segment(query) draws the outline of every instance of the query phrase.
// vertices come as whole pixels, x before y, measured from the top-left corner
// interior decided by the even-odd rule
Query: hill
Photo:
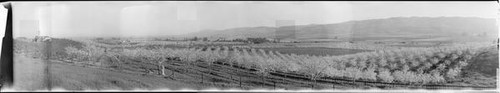
[[[69,46],[71,46],[75,47],[79,49],[83,48],[84,44],[83,44],[80,42],[74,41],[69,39],[61,38],[53,38],[49,41],[51,42],[33,42],[29,40],[19,38],[14,40],[14,50],[18,52],[31,53],[31,52],[36,53],[35,55],[39,54],[37,53],[42,53],[51,52],[52,55],[51,56],[55,57],[58,55],[66,55],[65,48]]]
[[[182,37],[195,37],[224,38],[228,39],[239,38],[256,37],[273,38],[286,39],[305,40],[322,39],[341,40],[345,41],[350,40],[360,41],[367,40],[425,40],[472,40],[489,40],[497,37],[498,29],[495,19],[478,18],[470,17],[393,17],[395,18],[377,19],[353,21],[331,24],[323,24],[301,25],[293,26],[271,27],[252,27],[238,28],[210,31],[202,31],[185,35]],[[466,37],[468,39],[459,39]]]

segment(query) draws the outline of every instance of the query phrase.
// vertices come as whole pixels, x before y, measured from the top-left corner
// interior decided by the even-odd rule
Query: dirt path
[[[62,63],[55,62],[51,62],[49,71],[50,75],[49,75],[44,72],[46,67],[48,65],[44,63],[44,60],[31,58],[20,56],[16,56],[14,65],[15,70],[14,81],[15,82],[13,88],[16,90],[45,90],[49,87],[56,88],[63,88],[69,90],[83,90],[87,89],[96,90],[120,90],[143,89],[163,89],[168,88],[173,89],[192,88],[196,88],[200,86],[191,84],[191,85],[159,77],[144,76],[137,74],[124,73],[95,68],[91,68],[76,66],[69,65]]]

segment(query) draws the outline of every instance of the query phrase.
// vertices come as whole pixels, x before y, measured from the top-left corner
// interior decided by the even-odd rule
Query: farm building
[[[47,36],[35,36],[35,39],[34,37],[33,42],[41,42],[50,41],[51,39],[51,37]]]

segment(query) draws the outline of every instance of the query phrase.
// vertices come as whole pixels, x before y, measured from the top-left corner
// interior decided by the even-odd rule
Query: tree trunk
[[[157,65],[158,72],[156,73],[159,75],[161,75],[161,65]]]
[[[310,84],[311,90],[314,90],[314,85],[312,84]]]
[[[241,89],[242,87],[242,80],[240,75],[239,77],[239,85]]]
[[[264,82],[264,77],[265,76],[261,75],[262,85],[260,86],[264,88],[265,80]]]
[[[172,77],[170,78],[174,78],[175,76],[175,70],[170,71],[172,72],[170,76]]]
[[[213,86],[215,86],[215,81],[213,80],[211,80]],[[211,78],[214,79],[216,78]]]
[[[317,81],[318,80],[314,79],[313,89],[314,89],[314,85],[317,85]]]
[[[183,69],[185,73],[189,73],[189,69],[190,69],[188,64],[187,66],[183,64],[183,68],[185,69]]]
[[[165,75],[164,72],[164,68],[161,62],[158,62],[158,71],[159,69],[158,74],[161,75]]]
[[[333,83],[332,85],[332,89],[336,90],[335,89],[335,87]]]
[[[282,78],[282,82],[284,83],[286,78],[287,78],[287,75],[284,75],[284,78]]]
[[[165,76],[165,68],[162,64],[161,66],[161,75],[164,76]]]
[[[273,85],[275,91],[276,88],[276,82],[273,81]]]

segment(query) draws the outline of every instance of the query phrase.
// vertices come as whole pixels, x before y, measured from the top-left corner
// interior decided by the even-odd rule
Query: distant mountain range
[[[320,40],[318,39],[327,40],[339,40],[343,41],[348,40],[430,40],[434,39],[445,40],[469,40],[472,38],[482,40],[486,38],[490,40],[498,37],[498,26],[495,19],[478,18],[470,17],[393,17],[395,18],[377,19],[342,22],[343,23],[327,24],[299,25],[293,26],[271,27],[249,27],[220,30],[204,31],[182,35],[182,37],[195,37],[222,38],[229,39],[253,37],[274,38],[285,40]]]

